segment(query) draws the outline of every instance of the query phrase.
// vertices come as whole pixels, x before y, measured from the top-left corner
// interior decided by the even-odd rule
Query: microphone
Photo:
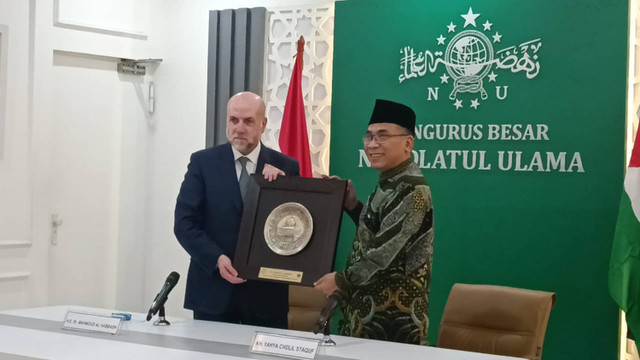
[[[330,334],[330,324],[333,313],[339,302],[340,298],[337,291],[335,292],[328,297],[328,302],[322,310],[316,323],[314,331],[314,335],[322,332],[325,336]]]
[[[173,271],[169,275],[160,291],[156,296],[153,301],[149,310],[146,320],[149,321],[164,305],[167,300],[168,295],[175,286],[179,280],[180,276],[177,272]]]

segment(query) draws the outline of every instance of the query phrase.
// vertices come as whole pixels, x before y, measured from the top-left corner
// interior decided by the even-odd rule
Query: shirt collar
[[[258,142],[257,146],[254,149],[254,150],[247,155],[243,155],[232,146],[232,150],[234,157],[234,161],[237,161],[240,157],[244,156],[248,158],[252,163],[257,165],[259,155],[261,148],[261,142]]]
[[[399,164],[393,168],[387,170],[382,172],[381,173],[379,177],[379,182],[382,182],[404,171],[410,166],[413,161],[412,160],[410,156],[409,158]]]

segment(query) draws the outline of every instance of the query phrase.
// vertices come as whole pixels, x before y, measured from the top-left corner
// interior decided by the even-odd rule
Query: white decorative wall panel
[[[94,0],[90,1],[82,0],[54,0],[54,25],[56,26],[111,35],[136,38],[146,40],[147,34],[141,30],[141,24],[147,24],[149,21],[152,3],[147,0]]]
[[[334,3],[323,5],[276,9],[269,9],[269,22],[267,52],[267,61],[265,75],[265,99],[269,121],[262,141],[269,147],[279,149],[278,140],[281,123],[299,37],[303,36],[305,40],[304,62],[302,84],[303,95],[306,111],[307,129],[309,134],[310,150],[314,176],[328,174],[329,166],[330,125],[333,54]]]

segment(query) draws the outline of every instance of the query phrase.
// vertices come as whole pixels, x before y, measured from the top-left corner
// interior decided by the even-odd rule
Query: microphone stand
[[[329,318],[325,323],[323,330],[323,338],[320,343],[321,346],[336,346],[335,340],[331,339],[331,318]]]
[[[170,324],[170,322],[165,319],[165,309],[164,305],[159,309],[159,313],[158,318],[153,324],[155,326],[169,326]]]
[[[337,344],[331,338],[331,322],[334,311],[338,304],[338,295],[335,293],[329,296],[328,301],[324,308],[323,308],[317,321],[314,330],[314,334],[323,333],[323,338],[320,343],[321,346],[334,346]]]

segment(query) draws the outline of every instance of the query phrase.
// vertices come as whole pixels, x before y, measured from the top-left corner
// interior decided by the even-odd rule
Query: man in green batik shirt
[[[365,153],[373,168],[380,172],[378,184],[364,205],[357,200],[353,186],[349,180],[344,208],[357,225],[353,247],[344,271],[326,274],[313,285],[327,296],[337,292],[343,314],[339,329],[342,335],[415,344],[426,343],[426,334],[429,320],[428,311],[433,249],[433,213],[431,192],[418,166],[412,162],[411,155],[414,143],[415,114],[411,108],[394,102],[377,99],[364,140]]]

